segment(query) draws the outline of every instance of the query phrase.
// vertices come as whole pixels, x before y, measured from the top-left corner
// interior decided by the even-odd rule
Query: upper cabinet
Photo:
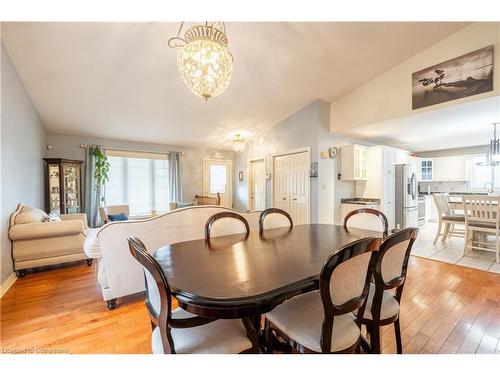
[[[341,180],[366,180],[367,176],[367,148],[363,146],[357,145],[350,145],[341,147]]]
[[[434,176],[433,180],[438,181],[467,181],[466,172],[466,161],[464,156],[452,156],[450,157],[444,157],[434,158],[435,168]]]
[[[451,156],[449,157],[423,158],[411,157],[411,161],[415,166],[418,181],[467,181],[466,172],[466,158],[463,156]]]

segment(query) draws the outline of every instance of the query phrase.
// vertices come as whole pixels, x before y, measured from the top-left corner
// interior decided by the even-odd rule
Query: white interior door
[[[265,176],[266,178],[265,167],[265,162],[262,158],[261,160],[256,160],[250,161],[250,179],[249,177],[250,185],[250,210],[264,210],[266,207],[266,198],[265,194],[266,188],[266,183]]]
[[[203,177],[203,195],[208,196],[216,197],[217,193],[219,193],[221,197],[221,205],[227,207],[232,207],[232,164],[231,160],[204,160]]]
[[[304,224],[310,222],[310,194],[309,189],[310,181],[309,172],[310,157],[308,152],[300,152],[291,154],[278,156],[274,157],[273,205],[286,211],[290,214],[295,224]]]

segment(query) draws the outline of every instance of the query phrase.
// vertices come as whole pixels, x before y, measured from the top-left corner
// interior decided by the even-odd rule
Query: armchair
[[[85,255],[83,248],[86,231],[88,230],[86,214],[72,214],[60,215],[61,222],[46,222],[47,215],[43,210],[20,204],[10,218],[8,234],[12,244],[12,258],[17,276],[22,277],[26,274],[26,270],[30,268],[67,262],[86,259],[89,267],[93,261]]]

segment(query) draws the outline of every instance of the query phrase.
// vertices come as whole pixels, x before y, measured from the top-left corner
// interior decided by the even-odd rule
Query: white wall
[[[402,117],[417,113],[441,108],[500,95],[500,23],[474,23],[384,73],[331,103],[331,130],[335,135],[356,127]],[[494,45],[494,80],[493,91],[427,107],[412,111],[412,73],[436,64],[462,55],[489,45]]]
[[[10,242],[8,238],[8,226],[10,214],[14,211],[19,202],[37,207],[43,207],[43,166],[44,148],[46,141],[46,134],[44,126],[2,42],[1,44],[1,187],[1,259],[0,283],[6,280],[13,272]]]
[[[310,179],[311,187],[311,221],[321,223],[340,223],[340,198],[355,197],[355,187],[354,182],[338,180],[337,176],[340,171],[340,155],[333,159],[321,159],[320,153],[327,150],[331,147],[338,147],[354,143],[350,139],[330,134],[330,121],[329,104],[320,100],[317,100],[276,125],[268,131],[260,136],[254,141],[248,142],[245,152],[235,154],[234,175],[238,176],[239,171],[244,171],[244,181],[235,180],[235,207],[242,210],[248,209],[248,184],[247,163],[248,159],[265,157],[288,150],[304,147],[311,147],[311,162],[318,161],[318,177]],[[266,185],[267,208],[272,206],[272,198],[271,194],[272,180],[267,180]],[[272,172],[269,164],[268,173]]]
[[[46,152],[47,157],[59,157],[80,160],[84,160],[85,156],[85,149],[80,148],[80,144],[99,144],[111,148],[116,148],[145,150],[154,152],[181,151],[185,153],[185,156],[181,157],[183,201],[193,201],[194,195],[202,193],[202,169],[203,159],[211,158],[218,159],[227,159],[232,160],[234,156],[232,151],[213,150],[200,148],[188,148],[161,144],[145,143],[102,138],[49,133],[47,137],[47,144],[51,144],[52,148]]]

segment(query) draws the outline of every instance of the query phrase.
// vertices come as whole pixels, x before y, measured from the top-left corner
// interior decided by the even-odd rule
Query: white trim
[[[0,298],[2,298],[5,294],[15,282],[17,279],[17,277],[15,273],[13,272],[0,286]]]
[[[251,196],[252,182],[251,163],[254,162],[259,161],[263,161],[264,163],[264,172],[267,176],[267,167],[266,156],[261,156],[263,157],[259,157],[247,159],[247,209],[250,210],[254,210],[254,206],[253,208],[251,201],[252,202]],[[265,202],[267,202],[266,185],[264,191]]]

